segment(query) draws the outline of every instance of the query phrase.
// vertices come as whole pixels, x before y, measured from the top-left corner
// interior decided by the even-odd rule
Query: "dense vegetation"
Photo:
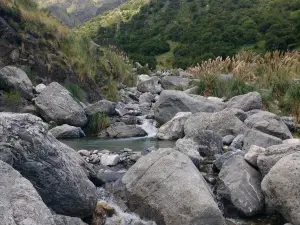
[[[99,43],[115,43],[123,49],[131,58],[144,64],[148,63],[153,69],[157,64],[161,54],[166,53],[163,58],[169,65],[169,67],[180,67],[184,68],[210,58],[231,56],[242,49],[252,49],[258,52],[264,52],[267,50],[290,50],[299,47],[300,43],[300,0],[294,0],[289,1],[281,0],[268,1],[264,0],[186,0],[182,1],[178,0],[167,1],[163,0],[153,0],[148,4],[144,5],[139,12],[129,21],[124,21],[120,23],[113,23],[109,26],[100,26],[96,40]],[[101,20],[105,22],[105,15]]]

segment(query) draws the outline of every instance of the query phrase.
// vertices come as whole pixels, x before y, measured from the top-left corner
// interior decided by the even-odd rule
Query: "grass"
[[[198,85],[199,94],[208,96],[212,95],[214,96],[231,98],[236,95],[244,94],[255,90],[261,93],[265,109],[277,113],[293,115],[299,122],[300,107],[300,86],[296,81],[300,76],[300,53],[296,51],[283,53],[277,51],[273,52],[268,52],[263,55],[249,51],[243,51],[231,58],[222,59],[221,57],[203,62],[195,67],[189,68],[188,71],[201,80]],[[232,74],[232,79],[221,79],[221,74]]]
[[[4,93],[5,102],[10,105],[14,106],[18,106],[19,105],[21,101],[21,97],[20,93],[16,90],[11,90],[9,91]]]
[[[167,41],[170,46],[170,51],[166,53],[160,55],[156,57],[157,63],[157,69],[171,69],[173,68],[174,58],[174,52],[175,48],[179,45],[179,43],[171,41]]]
[[[70,90],[69,91],[72,95],[74,97],[79,100],[79,101],[84,102],[85,98],[85,93],[83,89],[78,85],[76,84],[70,83],[65,85],[66,89]]]
[[[102,113],[95,113],[97,114],[93,114],[90,118],[87,127],[87,133],[91,135],[96,135],[100,133],[103,130],[109,127],[110,125],[110,120],[109,118],[106,114]]]

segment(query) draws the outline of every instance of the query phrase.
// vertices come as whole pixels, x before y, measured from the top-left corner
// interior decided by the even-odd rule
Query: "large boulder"
[[[210,130],[219,134],[223,137],[228,135],[232,135],[237,136],[237,135],[245,132],[246,128],[242,121],[237,118],[232,112],[228,111],[220,111],[222,112],[208,113],[196,113],[189,117],[185,123],[184,128],[184,132],[187,137],[193,137],[198,135],[201,131],[206,130]]]
[[[258,113],[257,113],[250,116],[244,121],[245,123],[249,128],[256,129],[262,132],[266,133],[284,140],[284,139],[288,139],[292,138],[292,135],[287,126],[281,119],[281,118],[272,113],[263,111]]]
[[[162,88],[159,82],[161,82],[160,81],[159,77],[155,76],[151,77],[148,75],[140,75],[138,76],[137,85],[137,90],[143,93],[149,92],[153,94],[156,94],[161,92],[162,90]]]
[[[218,193],[222,197],[230,201],[238,210],[240,212],[246,216],[252,216],[257,214],[261,212],[263,208],[264,204],[264,197],[260,185],[261,181],[261,177],[260,173],[251,166],[245,161],[243,156],[237,154],[226,161],[223,166],[219,174],[220,184],[218,188]]]
[[[167,89],[171,89],[184,90],[188,88],[190,81],[190,79],[189,78],[185,78],[177,76],[164,76],[161,80],[161,84],[163,88],[167,90]]]
[[[203,97],[194,95],[189,95],[181,91],[167,90],[162,92],[159,99],[155,105],[155,119],[161,123],[165,123],[172,119],[178,112],[190,112],[194,113],[199,112],[210,112],[221,111],[225,107],[224,103],[216,103],[209,100]]]
[[[78,102],[74,100],[69,91],[58,83],[53,82],[44,89],[42,91],[38,96],[35,101],[35,105],[36,105],[39,111],[42,116],[47,122],[54,121],[59,124],[68,124],[73,126],[82,127],[86,124],[87,118],[84,111],[82,107]]]
[[[167,140],[176,140],[184,137],[184,124],[186,121],[192,114],[191,112],[180,112],[176,114],[174,118],[173,118],[169,121],[163,125],[158,129],[157,137],[160,139]]]
[[[13,89],[18,91],[21,95],[23,97],[28,100],[31,100],[33,97],[33,86],[31,81],[28,77],[26,73],[22,70],[18,68],[11,66],[7,66],[1,69],[0,70],[0,88],[6,91],[9,91]]]
[[[113,102],[106,100],[101,100],[93,104],[88,105],[85,109],[84,108],[86,114],[89,116],[91,116],[97,113],[103,113],[109,116],[111,116],[115,114],[116,113],[115,108],[116,104]]]
[[[88,225],[82,221],[82,220],[78,218],[65,216],[61,215],[53,215],[54,220],[56,224],[57,225]]]
[[[200,164],[203,160],[204,159],[200,156],[199,149],[199,144],[192,139],[188,138],[177,139],[175,146],[175,150],[176,150],[187,155],[190,158],[197,168],[201,167],[200,166]]]
[[[56,225],[52,216],[51,212],[44,203],[31,183],[26,178],[22,177],[20,173],[4,162],[0,160],[0,177],[1,175],[0,184],[0,195],[1,199],[0,204],[0,218],[1,224],[6,225],[28,225]]]
[[[48,131],[54,136],[54,137],[59,139],[68,138],[76,138],[85,137],[85,133],[84,132],[80,127],[76,127],[65,124],[64,125],[58,126],[55,127]]]
[[[227,103],[227,107],[230,108],[235,108],[240,109],[246,112],[255,109],[261,109],[262,107],[262,100],[261,95],[257,92],[251,92],[244,95],[242,95],[236,96],[230,99]]]
[[[33,184],[45,203],[53,210],[57,213],[70,216],[85,217],[91,215],[97,199],[95,186],[88,180],[88,171],[83,168],[87,166],[81,156],[72,149],[63,144],[53,137],[48,131],[48,126],[38,117],[28,114],[0,113],[0,159],[11,165]]]
[[[264,153],[259,155],[257,159],[257,164],[263,176],[265,176],[276,163],[282,158],[287,155],[300,151],[300,144],[298,143],[296,144],[283,144],[271,146],[266,149]]]
[[[141,128],[135,125],[113,125],[106,129],[106,132],[109,138],[123,138],[138,137],[142,137],[147,136],[147,132]]]
[[[261,185],[263,191],[265,195],[266,201],[269,207],[274,209],[283,215],[286,220],[295,225],[300,225],[300,194],[299,190],[300,184],[300,171],[299,167],[300,163],[300,152],[297,152],[284,157],[275,164],[264,178]]]
[[[250,129],[246,131],[244,135],[244,141],[243,150],[247,152],[252,144],[260,147],[266,148],[273,145],[277,145],[282,143],[282,141],[281,139],[265,133],[259,131],[254,129]]]
[[[203,225],[211,224],[218,225],[224,225],[225,221],[215,201],[209,188],[204,179],[192,162],[186,155],[172,149],[160,149],[139,159],[127,172],[123,177],[121,181],[125,186],[125,196],[128,207],[133,211],[144,217],[154,220],[157,224],[174,225],[194,225],[192,224]]]

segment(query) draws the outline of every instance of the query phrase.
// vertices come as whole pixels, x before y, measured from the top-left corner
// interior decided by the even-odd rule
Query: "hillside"
[[[157,59],[166,66],[183,68],[209,58],[214,58],[218,56],[231,56],[242,49],[252,49],[258,52],[263,52],[267,50],[291,50],[300,46],[300,0],[287,1],[279,0],[270,1],[260,0],[243,0],[239,1],[231,0],[226,1],[218,0],[174,0],[170,1],[154,0],[150,4],[145,4],[131,20],[116,20],[108,25],[104,22],[110,21],[110,14],[103,15],[99,18],[95,18],[80,28],[86,32],[97,32],[96,43],[113,43],[121,47],[131,58],[144,64],[148,63],[152,69],[157,65]],[[135,6],[138,1],[131,0],[131,6]],[[128,11],[134,11],[134,9],[127,8]]]
[[[40,7],[48,8],[50,12],[58,18],[65,24],[71,27],[73,27],[94,17],[105,12],[105,11],[110,10],[116,8],[122,4],[125,0],[64,0],[60,1],[54,0],[36,0]]]

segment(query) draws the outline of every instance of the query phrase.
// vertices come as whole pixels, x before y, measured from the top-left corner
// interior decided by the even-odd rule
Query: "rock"
[[[45,85],[41,83],[42,84],[38,84],[35,88],[36,93],[40,94],[42,91],[43,90],[46,88],[46,85]]]
[[[161,80],[161,84],[163,89],[171,89],[184,90],[188,88],[190,81],[190,79],[176,76],[164,76]]]
[[[11,61],[15,63],[19,60],[20,54],[18,49],[14,49],[10,54],[10,59],[13,60]]]
[[[291,117],[283,116],[284,117],[280,117],[280,120],[284,122],[290,131],[295,131],[297,126],[296,126],[297,124],[296,119],[295,117]]]
[[[190,88],[184,91],[184,93],[189,94],[197,94],[198,92],[198,87],[196,86],[191,88]]]
[[[102,171],[97,173],[97,178],[102,181],[103,181],[103,184],[114,182],[118,180],[124,176],[122,175],[126,174],[123,172],[107,171]]]
[[[221,170],[222,167],[227,160],[236,155],[242,155],[243,157],[244,153],[244,152],[240,150],[235,150],[233,151],[229,151],[223,154],[218,156],[217,158],[213,163],[214,168],[218,170]]]
[[[15,225],[20,224],[29,225],[56,225],[52,216],[51,211],[47,207],[33,186],[28,180],[21,176],[19,172],[14,169],[9,165],[0,160],[0,177],[1,175],[0,184],[1,189],[0,194],[1,199],[0,206],[0,216],[1,224],[6,225]]]
[[[156,103],[154,109],[155,117],[157,121],[161,123],[165,123],[172,119],[178,112],[190,112],[194,113],[199,112],[210,112],[221,111],[224,107],[224,103],[215,103],[210,101],[203,97],[194,95],[189,95],[181,91],[167,90],[162,92],[159,99]]]
[[[217,154],[221,154],[222,152],[222,148],[223,144],[222,142],[222,138],[219,134],[214,132],[210,130],[205,130],[201,131],[193,137],[194,141],[199,144],[199,151],[200,155],[204,157],[209,156],[213,156]]]
[[[223,99],[216,97],[211,96],[207,97],[208,100],[218,103],[222,103],[223,101]]]
[[[204,179],[192,162],[186,155],[172,149],[159,149],[158,151],[152,152],[142,158],[128,170],[121,180],[125,187],[125,196],[128,207],[134,212],[145,218],[154,220],[157,224],[174,225],[192,224],[203,225],[211,224],[218,225],[224,225],[225,221],[213,198],[211,193]]]
[[[233,135],[228,135],[224,137],[223,136],[222,143],[223,141],[223,145],[225,145],[229,146],[235,138]]]
[[[197,168],[199,168],[201,163],[203,160],[204,159],[200,156],[199,149],[199,144],[194,141],[193,139],[187,138],[182,138],[184,139],[179,139],[177,140],[175,150],[176,150],[187,155],[190,158]]]
[[[149,93],[143,93],[139,98],[139,104],[146,103],[152,103],[154,101],[155,97],[153,94]]]
[[[137,126],[133,125],[118,125],[114,126],[110,126],[106,131],[107,132],[109,137],[114,138],[121,138],[138,137],[142,137],[147,136],[147,133],[141,128]]]
[[[48,131],[54,136],[54,137],[59,139],[68,138],[76,138],[85,137],[85,133],[84,132],[80,127],[76,127],[65,124],[64,125],[58,126],[55,127]]]
[[[137,90],[143,93],[149,92],[153,94],[156,94],[161,92],[162,90],[162,88],[160,84],[159,85],[160,80],[159,78],[155,76],[151,77],[147,75],[140,75],[138,76],[137,85]]]
[[[265,195],[266,201],[270,208],[274,208],[277,212],[281,213],[286,220],[295,225],[300,225],[300,194],[299,190],[300,182],[300,172],[299,168],[300,162],[300,153],[298,152],[286,156],[281,159],[273,166],[269,172],[264,178],[261,185],[263,191]]]
[[[101,100],[93,104],[89,105],[84,109],[86,114],[89,116],[91,116],[97,113],[103,113],[109,116],[113,116],[115,113],[115,108],[116,104],[113,102],[106,100]]]
[[[230,99],[227,103],[227,108],[235,108],[240,109],[246,112],[255,109],[262,109],[262,100],[261,95],[257,92],[251,92],[244,95],[242,95],[236,96]]]
[[[283,144],[300,144],[300,139],[298,138],[291,138],[293,139],[289,139],[283,140]]]
[[[96,203],[97,198],[95,186],[88,179],[88,167],[84,160],[73,150],[55,139],[48,131],[47,125],[39,118],[30,114],[0,113],[0,159],[10,164],[32,183],[46,204],[57,213],[70,216],[81,217],[85,217],[90,215]]]
[[[260,173],[251,166],[245,161],[243,156],[239,155],[235,155],[226,161],[223,166],[219,174],[219,178],[221,183],[218,189],[218,194],[224,198],[228,200],[241,212],[246,216],[253,216],[261,212],[263,208],[264,204],[264,197],[260,185],[261,181],[261,177]]]
[[[250,128],[255,129],[260,131],[282,139],[287,139],[292,138],[292,135],[288,128],[282,120],[281,122],[280,117],[279,117],[272,113],[263,111],[250,116],[245,120],[245,124]]]
[[[184,132],[187,137],[193,137],[198,135],[198,133],[204,130],[210,130],[221,135],[223,137],[228,135],[232,135],[236,136],[236,135],[244,133],[247,127],[232,113],[228,111],[220,111],[222,112],[208,113],[198,113],[194,114],[188,118],[184,126]]]
[[[123,117],[127,115],[129,115],[138,116],[142,114],[141,112],[140,105],[138,104],[125,104],[121,102],[120,102],[116,104],[115,110],[119,116]]]
[[[266,148],[273,145],[277,145],[282,143],[282,140],[278,138],[253,129],[250,129],[246,131],[244,135],[244,142],[243,149],[246,153],[248,151],[251,145],[255,145],[261,147]]]
[[[105,225],[107,216],[106,213],[105,209],[99,204],[97,204],[94,211],[93,215],[93,219],[92,220],[91,225]]]
[[[235,116],[243,122],[246,120],[248,116],[247,113],[240,109],[234,108],[227,108],[223,110],[226,111],[230,112],[235,115]]]
[[[38,96],[35,101],[35,104],[39,111],[42,116],[47,122],[54,121],[58,124],[67,124],[78,127],[83,127],[87,122],[87,118],[83,109],[79,103],[73,99],[69,91],[59,84],[55,82],[53,82],[44,89]]]
[[[248,152],[246,153],[244,158],[245,158],[246,161],[252,165],[252,166],[257,167],[257,159],[259,155],[264,153],[266,150],[266,149],[255,145],[251,145]]]
[[[100,161],[102,165],[107,166],[115,166],[120,160],[120,159],[119,155],[115,154],[112,155],[104,154],[102,155],[101,156],[101,161]]]
[[[259,155],[257,160],[257,164],[263,176],[265,176],[276,163],[282,158],[287,155],[300,151],[300,144],[279,144],[281,145],[276,145],[268,147],[263,154]]]
[[[1,69],[0,70],[0,88],[6,91],[9,91],[13,89],[18,91],[24,99],[31,100],[33,97],[33,86],[31,81],[28,77],[26,73],[22,70],[18,68],[11,66],[7,66]]]
[[[184,137],[184,124],[188,118],[188,117],[192,115],[192,113],[190,112],[180,112],[176,114],[174,118],[173,118],[169,121],[163,125],[158,129],[157,137],[160,139],[167,140],[176,140]]]
[[[243,147],[244,137],[244,135],[240,134],[239,135],[235,137],[230,146],[230,148],[235,149],[240,149],[240,151]]]
[[[82,221],[82,220],[78,218],[65,216],[61,215],[53,215],[55,223],[57,224],[55,225],[88,225]]]
[[[91,152],[87,150],[79,150],[78,153],[82,156],[90,156]]]
[[[39,115],[37,108],[33,105],[28,105],[24,107],[20,110],[20,113],[29,113],[35,115],[39,116],[37,115]]]

